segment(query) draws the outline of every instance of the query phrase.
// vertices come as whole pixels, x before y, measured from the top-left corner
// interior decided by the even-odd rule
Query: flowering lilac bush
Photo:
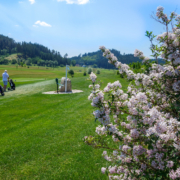
[[[92,92],[87,99],[92,100],[91,105],[98,109],[92,113],[101,124],[96,129],[96,137],[88,136],[85,137],[85,142],[89,145],[96,147],[112,150],[111,155],[104,150],[103,156],[108,162],[110,166],[101,168],[102,173],[107,173],[110,179],[132,180],[145,179],[180,179],[180,51],[180,16],[172,12],[169,20],[163,11],[163,7],[158,7],[156,15],[159,21],[166,26],[166,32],[157,36],[157,41],[159,41],[159,45],[152,44],[151,49],[155,58],[160,56],[166,61],[166,65],[151,64],[149,58],[145,57],[143,53],[136,49],[134,53],[134,57],[139,57],[146,66],[147,70],[146,73],[134,73],[127,64],[122,64],[109,50],[102,46],[100,48],[103,52],[103,56],[107,58],[109,62],[119,69],[119,73],[122,74],[131,82],[126,93],[122,89],[121,83],[118,80],[113,83],[108,83],[104,90],[100,90],[100,85],[95,84],[97,78],[94,72],[90,74]],[[174,18],[177,22],[176,27],[172,29],[172,33],[168,31],[168,25]],[[156,37],[150,33],[147,34],[151,41]],[[112,139],[113,143],[108,140],[110,136]]]

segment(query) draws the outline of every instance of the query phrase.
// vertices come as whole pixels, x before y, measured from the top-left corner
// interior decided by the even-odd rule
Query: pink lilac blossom
[[[124,145],[122,148],[123,151],[126,152],[132,148],[127,145]]]
[[[133,149],[133,155],[139,156],[140,155],[141,155],[147,151],[140,145],[136,145],[138,146],[134,146]]]
[[[117,172],[117,167],[115,166],[116,167],[111,167],[110,165],[109,170],[109,172],[112,174]]]
[[[96,78],[97,78],[95,74],[90,75],[90,79],[92,80],[93,86],[90,86],[93,90],[88,99],[92,101],[92,106],[100,109],[93,113],[102,125],[96,128],[96,133],[100,136],[106,135],[107,136],[111,135],[114,142],[120,151],[113,151],[112,155],[108,156],[106,150],[103,154],[104,158],[115,165],[102,169],[102,174],[108,169],[110,174],[108,179],[133,179],[130,172],[132,167],[135,166],[135,171],[133,173],[152,176],[157,172],[152,169],[160,170],[170,176],[171,179],[175,179],[180,178],[180,169],[178,164],[174,161],[174,157],[179,156],[180,146],[180,138],[177,132],[180,131],[180,122],[178,122],[177,112],[174,114],[175,108],[172,112],[171,104],[177,101],[176,97],[180,90],[180,60],[179,47],[180,29],[177,27],[170,32],[165,32],[157,36],[157,40],[160,44],[158,48],[161,57],[166,60],[167,64],[163,65],[157,64],[152,64],[147,57],[145,57],[142,51],[135,49],[134,56],[139,58],[146,66],[151,65],[142,73],[134,73],[132,69],[126,64],[120,63],[111,51],[102,46],[99,48],[103,51],[103,56],[107,58],[109,62],[119,69],[119,73],[124,75],[129,80],[134,80],[128,88],[127,94],[121,89],[122,87],[120,81],[116,81],[113,83],[108,83],[102,92],[99,90],[100,86],[95,84]],[[178,16],[173,11],[169,21],[166,14],[163,13],[164,8],[160,6],[157,9],[156,15],[163,24],[168,24],[176,15],[176,20],[180,22],[180,16]],[[122,118],[122,112],[127,115],[127,119]],[[111,122],[111,113],[113,116],[113,122]],[[168,94],[174,95],[170,98],[169,98]],[[121,161],[120,165],[115,163]],[[104,96],[106,92],[108,97]],[[171,150],[167,148],[171,146]]]
[[[130,136],[133,138],[138,138],[139,136],[139,131],[136,129],[131,129],[130,132]]]
[[[178,82],[173,83],[173,89],[175,92],[180,91],[180,80],[176,81]]]
[[[107,168],[103,167],[102,166],[101,171],[104,175],[106,171],[106,169]]]
[[[174,164],[174,162],[172,161],[167,161],[167,166],[168,168],[172,168]]]
[[[175,20],[180,22],[180,15],[177,15],[175,19]]]
[[[92,72],[91,71],[90,78],[94,84],[95,80],[96,81],[97,76]]]

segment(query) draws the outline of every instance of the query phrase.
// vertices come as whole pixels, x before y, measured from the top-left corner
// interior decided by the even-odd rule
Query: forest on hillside
[[[99,50],[95,52],[87,53],[69,58],[67,53],[63,56],[61,56],[60,52],[53,50],[51,50],[44,46],[37,43],[17,42],[13,39],[3,35],[0,35],[0,64],[17,64],[21,65],[25,64],[29,66],[33,64],[37,64],[39,66],[65,66],[66,64],[75,66],[76,65],[82,66],[83,65],[89,66],[90,65],[94,67],[113,69],[114,67],[113,65],[109,64],[107,59],[103,57],[103,53]],[[124,52],[123,56],[118,50],[112,49],[111,52],[117,57],[120,62],[128,64],[134,62],[140,62],[139,58],[133,56],[135,55],[131,54],[125,54]],[[16,58],[9,61],[7,57],[13,54],[17,54]],[[159,64],[160,63],[164,62],[161,60],[159,60]]]
[[[60,53],[54,50],[51,50],[44,46],[36,43],[34,43],[28,42],[30,43],[24,42],[16,42],[11,38],[1,35],[0,36],[0,64],[3,64],[3,62],[8,63],[6,57],[10,55],[16,53],[20,53],[16,55],[18,56],[17,60],[15,59],[14,59],[13,63],[15,63],[15,61],[21,61],[16,63],[22,63],[22,61],[26,62],[27,65],[34,64],[43,65],[41,66],[48,65],[63,65],[70,64],[70,60],[67,58],[67,54],[65,54],[63,58]]]
[[[77,64],[82,65],[91,65],[96,66],[102,68],[112,69],[115,68],[113,65],[109,64],[107,58],[103,57],[103,55],[102,51],[99,50],[99,51],[88,53],[86,53],[82,55],[77,56],[70,58],[72,60],[70,61],[75,60]],[[138,57],[134,57],[134,54],[125,54],[124,52],[123,56],[120,51],[113,49],[109,50],[119,59],[117,60],[123,63],[128,64],[132,63],[141,62],[141,61]],[[158,59],[158,63],[164,63],[166,62],[162,60],[164,59]],[[154,61],[154,59],[151,60]]]
[[[99,51],[88,53],[86,53],[82,55],[76,56],[69,59],[74,60],[75,60],[77,64],[84,65],[82,64],[89,65],[97,65],[97,67],[104,68],[108,68],[106,69],[112,68],[110,69],[114,68],[114,66],[108,63],[108,62],[107,58],[103,57],[103,55],[102,51],[98,50]],[[135,55],[131,54],[125,54],[123,55],[118,51],[114,49],[112,49],[111,52],[117,57],[120,62],[128,64],[134,62],[140,62],[139,58],[133,56]]]

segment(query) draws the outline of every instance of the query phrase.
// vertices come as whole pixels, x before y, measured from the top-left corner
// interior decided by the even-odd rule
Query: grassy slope
[[[13,59],[17,60],[18,58],[17,57],[17,53],[13,54],[12,54],[6,57],[6,59],[10,60],[11,62]],[[19,56],[21,53],[18,53]]]
[[[82,138],[87,135],[93,135],[96,127],[99,123],[94,121],[92,113],[93,109],[87,99],[90,92],[88,88],[90,82],[86,80],[88,78],[83,76],[83,69],[79,68],[72,68],[75,72],[75,77],[71,78],[73,89],[79,89],[84,91],[83,93],[66,95],[45,95],[40,92],[45,91],[49,91],[56,88],[54,78],[64,76],[65,72],[65,68],[53,70],[38,69],[35,67],[31,69],[16,69],[12,67],[0,66],[0,75],[5,67],[13,79],[17,79],[17,90],[13,92],[7,92],[5,97],[0,97],[0,103],[1,107],[0,112],[0,137],[0,179],[63,179],[61,180],[68,179],[107,179],[106,175],[101,174],[100,170],[102,166],[106,166],[106,162],[101,156],[103,149],[94,149],[84,144]],[[115,71],[101,70],[100,78],[103,82],[102,86],[104,87],[108,82],[114,82],[118,77],[115,73]],[[121,79],[120,78],[121,83],[126,87],[128,83]],[[19,84],[18,80],[20,79],[26,85]],[[45,78],[49,80],[42,79],[40,83],[35,80]],[[30,81],[24,81],[28,78]],[[78,71],[82,69],[82,73]]]

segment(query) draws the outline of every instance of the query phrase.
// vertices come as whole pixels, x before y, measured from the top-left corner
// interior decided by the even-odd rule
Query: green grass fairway
[[[106,180],[108,176],[101,174],[101,167],[106,165],[106,161],[102,157],[102,149],[94,149],[83,142],[83,137],[87,135],[95,135],[95,128],[99,123],[95,122],[92,114],[93,110],[87,98],[90,93],[89,85],[91,81],[87,81],[88,76],[83,76],[84,69],[76,67],[71,68],[76,72],[74,78],[71,78],[72,84],[72,89],[82,90],[84,93],[57,95],[53,95],[41,94],[43,92],[56,90],[55,78],[60,78],[65,76],[65,68],[46,69],[42,67],[18,68],[14,66],[0,66],[0,75],[6,68],[12,80],[16,80],[17,89],[14,91],[7,92],[4,97],[0,96],[0,179],[5,180],[80,180]],[[102,88],[109,82],[113,82],[119,79],[125,89],[128,83],[124,79],[120,79],[116,72],[117,71],[100,69],[101,73],[98,77],[102,80]],[[2,84],[2,80],[0,77],[0,84]]]

